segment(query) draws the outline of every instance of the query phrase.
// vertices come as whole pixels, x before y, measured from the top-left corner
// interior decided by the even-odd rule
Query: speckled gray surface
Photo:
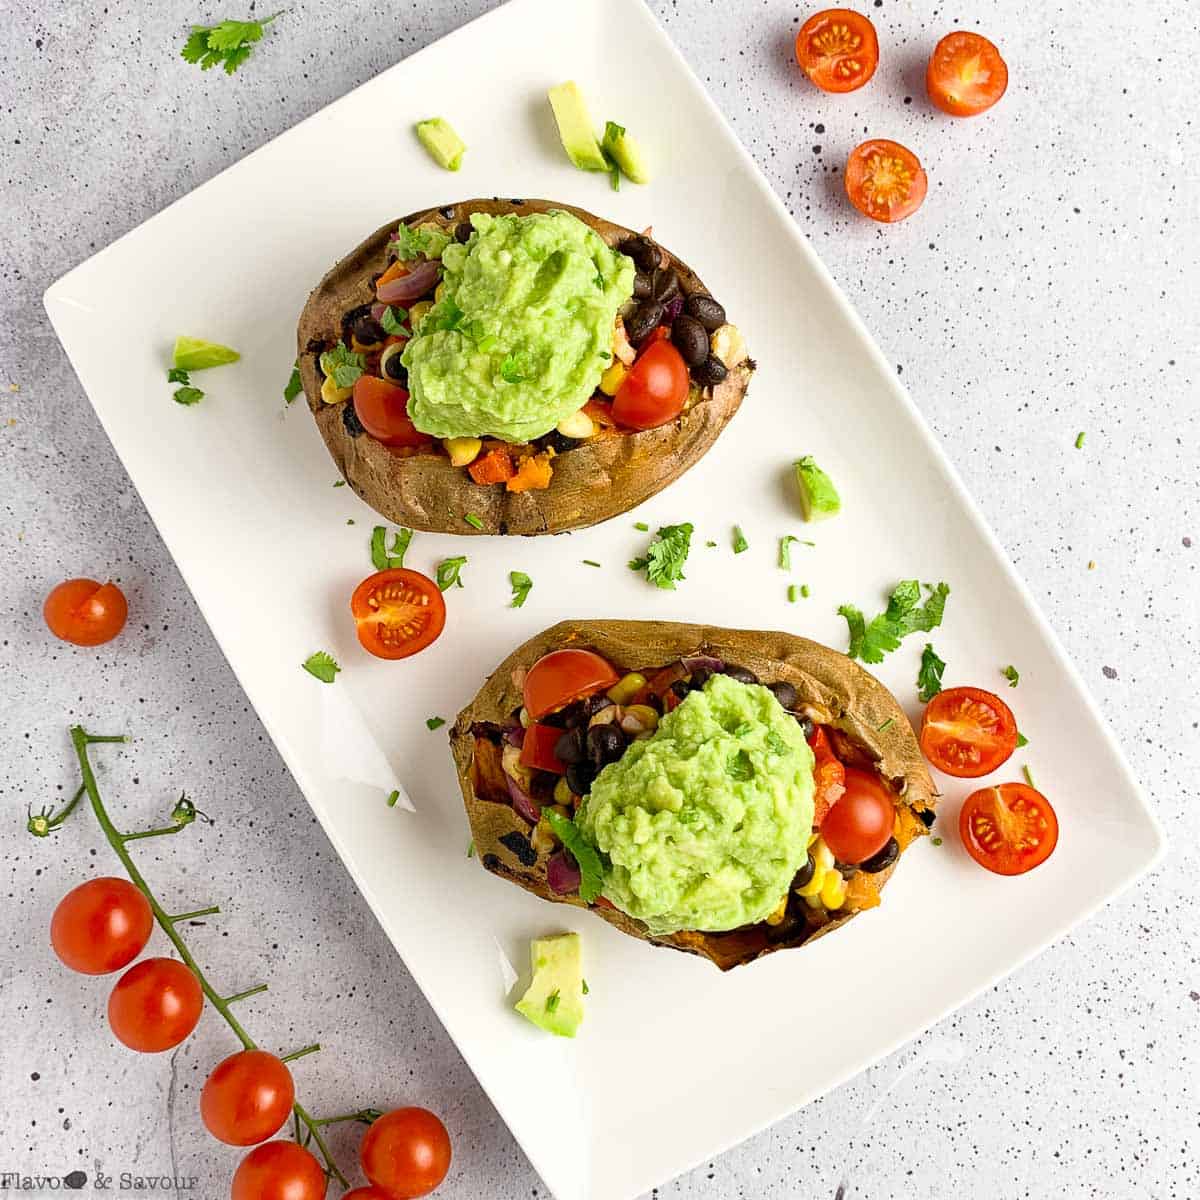
[[[1193,900],[1200,839],[1197,676],[1200,617],[1200,250],[1194,78],[1200,11],[1172,0],[1097,6],[989,0],[958,5],[872,0],[886,59],[868,93],[833,99],[812,91],[789,62],[797,5],[654,0],[653,7],[881,342],[1100,700],[1168,828],[1174,849],[1162,869],[1095,919],[912,1046],[748,1143],[659,1190],[660,1196],[764,1200],[832,1195],[848,1162],[852,1194],[868,1197],[1195,1197],[1200,1195],[1200,926]],[[247,1019],[285,1048],[319,1037],[326,1049],[297,1068],[301,1091],[326,1113],[365,1103],[424,1102],[442,1113],[455,1136],[456,1166],[440,1195],[507,1200],[546,1194],[372,919],[236,685],[96,421],[48,326],[39,297],[52,279],[239,157],[408,53],[492,6],[487,0],[435,3],[295,2],[241,75],[201,74],[173,56],[190,20],[240,14],[207,2],[0,0],[0,296],[5,334],[0,343],[0,670],[5,753],[0,808],[6,900],[0,922],[0,1171],[195,1176],[179,1197],[222,1197],[235,1155],[206,1138],[194,1104],[207,1068],[231,1046],[226,1030],[210,1020],[173,1055],[138,1057],[113,1048],[104,1028],[104,984],[60,970],[45,946],[48,914],[67,885],[115,865],[86,820],[45,842],[23,835],[24,808],[61,798],[73,777],[64,726],[76,719],[103,731],[137,728],[137,747],[101,755],[104,785],[134,824],[163,813],[183,786],[223,820],[143,847],[144,867],[176,903],[221,902],[224,915],[191,933],[197,949],[232,990],[272,980]],[[1014,77],[1004,105],[980,121],[947,123],[923,103],[922,65],[932,41],[954,25],[982,28],[1003,45]],[[843,154],[868,130],[915,144],[931,170],[930,198],[918,219],[888,231],[854,218],[838,194]],[[117,576],[133,601],[133,626],[116,647],[82,652],[51,641],[40,624],[41,597],[56,580],[75,573]]]

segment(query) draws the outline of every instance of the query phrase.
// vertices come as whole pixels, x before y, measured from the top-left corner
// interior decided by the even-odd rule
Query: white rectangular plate
[[[1060,936],[1151,864],[1163,846],[1158,828],[1092,702],[888,366],[761,175],[639,0],[516,0],[372,80],[215,178],[61,279],[45,296],[51,318],[102,422],[233,668],[354,879],[491,1098],[558,1200],[627,1200],[776,1120],[898,1046]],[[1062,823],[1061,845],[1047,865],[1024,878],[1001,879],[976,868],[959,848],[952,823],[966,786],[945,779],[945,844],[918,846],[889,886],[885,904],[833,937],[722,976],[707,963],[625,938],[585,912],[549,906],[490,876],[466,856],[469,833],[444,739],[424,718],[455,715],[493,666],[527,635],[566,616],[667,618],[790,630],[844,648],[841,601],[877,612],[894,582],[912,576],[951,583],[947,620],[935,639],[952,683],[990,683],[1007,661],[1021,666],[1020,690],[1009,694]],[[465,588],[450,592],[447,632],[431,650],[398,665],[369,659],[357,648],[346,601],[367,570],[372,514],[337,478],[302,400],[285,413],[280,394],[294,358],[294,323],[309,290],[332,263],[385,220],[435,204],[490,194],[561,199],[655,234],[696,268],[744,331],[760,369],[743,409],[703,463],[634,514],[573,536],[525,540],[416,535],[408,562],[428,572],[443,556],[466,553]],[[501,955],[524,969],[529,937],[566,928],[583,931],[591,993],[581,1038],[569,1044],[539,1033],[510,1011]],[[655,160],[654,183],[612,194],[605,178],[571,169],[558,146],[544,91],[573,77],[595,98],[595,117],[627,120]],[[792,458],[811,452],[840,485],[845,512],[794,550],[791,578],[776,566],[776,538],[804,532],[785,483]],[[646,542],[632,522],[696,524],[687,581],[672,593],[651,588],[624,565]],[[164,376],[170,345],[179,332],[237,345],[243,362],[196,377],[208,396],[194,409],[173,405]],[[411,137],[410,122],[438,111],[471,145],[460,175],[438,171]],[[912,638],[878,673],[916,715],[914,677],[922,639]],[[321,686],[298,666],[316,648],[330,649],[345,666],[334,687]],[[527,571],[536,583],[524,609],[508,609],[508,570]],[[416,812],[384,806],[393,768]],[[729,546],[734,521],[745,529],[751,549],[733,559]],[[812,598],[788,605],[787,583],[808,582]]]

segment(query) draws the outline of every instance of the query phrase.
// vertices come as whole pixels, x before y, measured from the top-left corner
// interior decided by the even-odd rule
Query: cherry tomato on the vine
[[[234,1173],[231,1188],[231,1200],[323,1200],[328,1185],[325,1171],[312,1153],[293,1141],[270,1141],[258,1146],[244,1157]]]
[[[398,1200],[410,1200],[427,1195],[441,1183],[448,1171],[451,1159],[451,1144],[446,1128],[435,1114],[420,1107],[405,1107],[386,1113],[371,1125],[360,1146],[360,1158],[364,1173],[371,1182]]]
[[[98,975],[118,970],[132,962],[146,945],[153,927],[153,914],[147,898],[128,880],[114,877],[102,877],[82,884],[71,890],[58,904],[51,919],[50,932],[52,946],[57,956],[68,967],[83,974]]]
[[[160,1052],[175,1047],[190,1034],[198,1022],[203,1006],[203,992],[195,975],[182,962],[167,958],[149,958],[134,964],[115,984],[108,1003],[108,1019],[113,1032],[120,1041],[130,1048],[142,1052]]]
[[[120,633],[126,622],[128,611],[127,601],[120,588],[111,581],[103,584],[87,578],[75,578],[60,583],[47,595],[43,609],[44,620],[52,633],[62,640],[83,646],[93,646],[108,642]]]
[[[280,1129],[288,1117],[295,1099],[294,1083],[290,1070],[278,1057],[260,1049],[239,1051],[220,1062],[205,1082],[200,1097],[200,1111],[204,1124],[215,1138],[230,1145],[246,1146],[265,1141]]]

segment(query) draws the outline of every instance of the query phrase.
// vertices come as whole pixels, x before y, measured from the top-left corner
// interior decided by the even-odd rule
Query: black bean
[[[587,756],[590,762],[599,768],[620,758],[626,747],[626,739],[619,727],[611,724],[593,726],[588,730],[586,740]]]
[[[745,684],[757,684],[759,681],[758,677],[748,669],[736,664],[726,664],[723,673],[729,677]]]
[[[387,377],[397,382],[402,386],[407,386],[408,376],[408,371],[401,361],[401,352],[396,352],[389,356],[385,365],[385,373]]]
[[[688,681],[682,680],[674,682],[671,686],[672,692],[681,700],[685,698],[692,689],[692,685]]]
[[[365,432],[365,427],[359,422],[352,398],[344,402],[342,416],[344,429],[350,437],[356,438]]]
[[[638,272],[635,276],[633,288],[633,297],[638,300],[644,300],[650,297],[652,292],[652,277],[649,273]]]
[[[584,761],[586,755],[584,730],[577,726],[563,733],[558,739],[554,748],[554,754],[562,762],[567,765]]]
[[[455,240],[462,245],[468,242],[474,230],[470,222],[464,221],[457,225],[455,232]]]
[[[341,325],[341,339],[348,347],[360,321],[364,318],[371,320],[371,304],[363,304],[352,309],[343,314]]]
[[[716,386],[723,382],[729,373],[722,360],[711,354],[701,364],[692,368],[692,375],[696,382],[704,386]]]
[[[381,324],[373,317],[368,314],[358,318],[354,323],[352,330],[353,335],[364,345],[377,344],[385,340],[387,335]]]
[[[660,304],[667,305],[680,291],[680,282],[677,274],[669,268],[661,268],[654,271],[652,281],[652,298]]]
[[[579,440],[568,437],[554,430],[537,441],[543,446],[554,449],[556,453],[560,454],[575,447],[579,444]]]
[[[797,716],[797,720],[800,726],[802,734],[806,740],[810,739],[813,735],[815,728],[813,721],[808,716]]]
[[[588,762],[569,765],[566,772],[566,781],[573,794],[582,796],[588,794],[597,773],[596,769]]]
[[[700,667],[691,673],[691,686],[693,690],[702,689],[714,672],[709,667]]]
[[[794,710],[798,701],[798,694],[794,686],[784,681],[780,681],[767,685],[782,707],[790,711]]]
[[[791,889],[794,890],[805,886],[811,882],[815,872],[815,862],[810,856],[804,865],[799,870],[794,877],[791,884]]]
[[[681,313],[676,319],[672,327],[671,339],[689,367],[697,367],[706,360],[710,352],[710,343],[708,334],[702,325],[693,317]]]
[[[570,728],[579,723],[578,716],[578,709],[574,706],[568,706],[553,712],[545,714],[538,718],[539,723],[563,729]]]
[[[700,293],[696,293],[689,296],[685,302],[685,310],[688,314],[696,319],[710,332],[715,330],[726,323],[726,314],[722,305],[711,297]]]
[[[496,872],[500,870],[502,865],[499,856],[493,853],[489,853],[484,855],[481,861],[483,866],[489,871]]]
[[[898,859],[900,852],[899,844],[896,839],[892,836],[880,851],[859,865],[859,869],[868,874],[878,873],[890,866]]]
[[[639,271],[648,273],[653,272],[661,263],[661,253],[658,247],[649,239],[643,236],[635,236],[624,241],[617,247],[620,252],[632,258]]]
[[[936,818],[936,814],[934,810],[930,809],[915,809],[916,814],[927,828],[932,826]]]
[[[501,836],[498,840],[525,866],[533,866],[537,861],[537,853],[533,848],[528,838],[519,832],[513,831]]]
[[[664,314],[663,305],[651,301],[647,301],[640,305],[630,317],[625,321],[626,334],[630,342],[636,346],[641,342],[662,322]]]

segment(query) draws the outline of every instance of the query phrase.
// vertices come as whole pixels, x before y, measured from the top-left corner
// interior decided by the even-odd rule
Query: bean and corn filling
[[[544,861],[551,889],[567,894],[578,889],[578,877],[569,852],[556,835],[548,811],[571,819],[603,768],[618,761],[633,743],[652,737],[662,718],[717,673],[749,685],[763,682],[745,667],[700,655],[660,668],[625,671],[609,689],[579,699],[533,722],[523,707],[514,712],[507,724],[476,723],[473,727],[474,748],[473,785],[479,799],[510,805],[530,827],[528,835],[509,833],[502,841],[526,867]],[[873,758],[842,730],[814,719],[820,715],[802,705],[794,685],[781,681],[764,684],[798,724],[815,757],[814,825],[808,840],[808,858],[765,921],[767,939],[791,939],[799,930],[819,928],[837,915],[875,907],[880,901],[880,876],[933,820],[934,813],[910,809],[889,786],[895,810],[892,836],[872,858],[854,865],[838,862],[820,833],[820,825],[843,791],[846,766],[874,770]],[[565,857],[568,870],[554,869]]]
[[[649,236],[639,234],[620,243],[616,249],[632,260],[635,268],[633,296],[616,316],[607,366],[591,399],[542,437],[519,445],[490,437],[453,437],[442,439],[425,436],[408,422],[409,430],[377,438],[399,455],[441,454],[480,486],[500,485],[512,493],[549,488],[554,473],[554,459],[592,441],[635,433],[639,428],[624,426],[613,404],[643,351],[665,339],[678,350],[691,380],[682,412],[705,400],[748,355],[739,330],[727,322],[723,305],[704,292],[687,293],[668,257]],[[350,437],[373,436],[371,417],[355,407],[365,402],[358,379],[378,380],[396,390],[375,384],[373,393],[394,408],[403,407],[398,424],[407,422],[408,372],[400,358],[415,332],[425,333],[424,324],[438,318],[434,310],[444,298],[445,286],[429,260],[402,261],[395,257],[401,241],[390,244],[388,269],[371,281],[373,290],[404,275],[427,278],[429,287],[402,309],[378,302],[357,307],[343,314],[340,343],[318,347],[323,402],[343,405],[343,424]],[[456,227],[455,240],[464,244],[470,240],[473,226],[465,220]]]

